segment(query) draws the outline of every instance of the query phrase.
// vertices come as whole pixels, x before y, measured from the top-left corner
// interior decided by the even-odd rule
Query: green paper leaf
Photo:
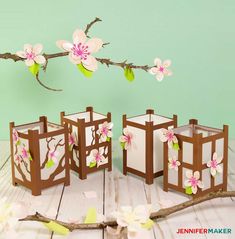
[[[120,144],[123,150],[125,149],[125,143],[124,142],[120,142]]]
[[[69,145],[69,151],[72,151],[73,150],[73,146],[75,145]]]
[[[191,195],[192,193],[192,188],[193,187],[189,186],[185,188],[185,193]]]
[[[96,166],[96,161],[92,162],[91,162],[89,166],[91,168]]]
[[[82,63],[78,64],[77,65],[78,69],[82,72],[85,77],[90,78],[93,74],[93,72],[85,68]]]
[[[106,141],[109,142],[110,142],[111,138],[109,137],[107,137]]]
[[[21,141],[19,139],[16,143],[17,146],[21,145]]]
[[[154,221],[150,219],[148,219],[146,223],[142,224],[142,228],[149,230],[153,227],[154,223]]]
[[[91,207],[91,208],[88,209],[84,223],[87,224],[92,223],[96,223],[97,221],[97,213],[96,208]]]
[[[173,149],[178,151],[179,149],[179,144],[177,143],[173,143]]]
[[[51,159],[49,159],[46,164],[46,168],[50,168],[54,165],[54,161]]]
[[[129,82],[132,82],[134,79],[135,78],[134,73],[132,69],[133,68],[127,67],[124,69],[124,74],[126,78]]]
[[[43,223],[45,227],[47,227],[49,230],[54,232],[60,235],[68,235],[69,233],[69,229],[53,221],[48,222],[50,223]]]
[[[40,65],[36,63],[34,64],[33,65],[29,67],[30,72],[35,76],[36,76],[39,71],[40,66],[38,66]]]

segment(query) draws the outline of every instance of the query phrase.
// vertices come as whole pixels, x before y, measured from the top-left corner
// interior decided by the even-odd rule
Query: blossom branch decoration
[[[201,203],[212,199],[218,198],[235,197],[235,191],[219,191],[217,192],[212,192],[200,197],[194,198],[185,202],[176,205],[171,207],[161,209],[155,212],[152,212],[149,218],[152,220],[156,220],[163,219],[172,214],[187,208]],[[21,221],[34,221],[47,223],[54,222],[66,228],[70,231],[79,230],[77,229],[83,230],[104,229],[108,227],[114,227],[118,226],[118,224],[116,220],[97,223],[92,223],[88,224],[84,223],[70,223],[61,221],[46,217],[41,214],[37,212],[33,215],[29,215],[24,218],[18,220]]]
[[[39,77],[40,67],[45,73],[48,66],[49,60],[61,57],[68,56],[72,63],[76,64],[79,70],[87,77],[91,77],[94,71],[97,70],[97,63],[103,64],[108,67],[113,66],[122,68],[124,72],[124,75],[128,81],[133,81],[135,77],[134,70],[142,70],[151,74],[156,75],[156,80],[161,81],[164,76],[169,76],[173,73],[167,68],[170,66],[171,62],[170,60],[166,60],[162,62],[158,57],[154,61],[154,66],[146,65],[137,65],[126,60],[118,62],[113,61],[109,58],[100,58],[92,56],[91,54],[95,53],[103,47],[109,44],[108,42],[104,43],[101,39],[97,38],[91,38],[88,34],[91,28],[98,22],[103,21],[99,18],[97,16],[94,20],[87,24],[85,30],[78,29],[74,31],[73,38],[73,43],[65,41],[57,41],[57,45],[65,51],[51,54],[46,53],[42,53],[43,45],[39,43],[33,46],[29,44],[24,44],[24,50],[16,52],[15,54],[7,52],[8,53],[0,53],[0,59],[10,59],[16,62],[21,61],[25,61],[25,63],[39,84],[46,89],[52,91],[62,91],[62,89],[56,89],[48,86],[41,81]],[[86,42],[86,37],[88,39]]]

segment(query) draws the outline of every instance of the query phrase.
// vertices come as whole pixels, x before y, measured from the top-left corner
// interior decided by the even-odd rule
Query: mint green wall
[[[45,52],[51,53],[58,52],[55,41],[59,39],[71,39],[73,30],[79,27],[83,27],[97,16],[104,20],[91,29],[90,35],[99,37],[112,43],[96,55],[100,57],[109,57],[115,61],[128,60],[140,64],[152,64],[153,59],[157,56],[164,59],[169,58],[173,63],[172,68],[174,75],[166,78],[160,83],[152,76],[144,72],[135,71],[136,79],[132,84],[126,81],[121,70],[113,67],[108,68],[99,64],[98,70],[91,79],[84,78],[76,68],[67,58],[54,59],[49,62],[48,70],[42,79],[47,85],[65,89],[61,94],[48,91],[39,86],[22,62],[16,63],[0,60],[0,139],[8,139],[8,123],[13,120],[20,124],[35,120],[40,115],[47,115],[51,121],[59,121],[59,112],[63,110],[67,112],[74,112],[83,110],[88,105],[94,106],[97,111],[104,112],[111,111],[116,128],[114,136],[118,137],[121,129],[121,117],[124,112],[130,115],[140,114],[147,108],[153,108],[164,115],[178,114],[180,123],[186,123],[188,119],[194,117],[199,119],[201,123],[211,126],[220,127],[223,123],[230,124],[230,137],[234,137],[235,121],[234,105],[235,99],[235,65],[234,55],[235,51],[235,1],[203,0],[192,1],[184,0],[177,1],[169,0],[128,1],[124,0],[115,1],[105,0],[84,0],[54,1],[42,0],[35,3],[31,0],[14,1],[10,0],[6,1],[0,0],[0,52],[15,52],[22,49],[24,43],[43,43]]]

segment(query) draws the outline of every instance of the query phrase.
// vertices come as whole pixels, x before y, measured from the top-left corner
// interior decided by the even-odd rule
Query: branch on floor
[[[158,211],[152,213],[150,217],[153,220],[157,220],[165,217],[174,213],[195,205],[196,205],[205,201],[217,198],[235,197],[235,191],[217,191],[219,192],[215,192],[209,193],[203,196],[181,203],[174,206],[158,210]],[[18,221],[36,221],[41,222],[48,223],[51,221],[53,221],[65,227],[71,231],[77,230],[78,229],[82,230],[103,229],[107,227],[108,226],[113,227],[117,226],[117,222],[115,221],[109,221],[105,222],[88,224],[82,223],[69,223],[57,220],[52,219],[44,216],[37,212],[36,214],[27,216],[27,217],[21,219]]]

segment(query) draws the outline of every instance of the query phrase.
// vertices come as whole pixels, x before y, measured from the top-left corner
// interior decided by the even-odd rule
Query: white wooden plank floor
[[[158,210],[163,207],[167,207],[188,200],[187,196],[171,191],[167,193],[162,190],[162,177],[155,179],[154,185],[146,185],[143,179],[132,176],[134,175],[124,176],[116,167],[112,172],[102,171],[88,175],[87,180],[80,180],[75,173],[71,173],[71,185],[67,187],[59,185],[43,191],[41,196],[32,196],[30,191],[20,186],[14,187],[11,183],[11,172],[9,156],[9,142],[3,140],[0,144],[0,198],[6,196],[9,202],[25,201],[30,204],[29,213],[39,212],[60,220],[82,222],[89,207],[95,207],[98,213],[105,215],[106,218],[112,218],[111,213],[119,208],[123,205],[130,205],[134,206],[148,203],[153,205],[154,209]],[[152,230],[150,230],[144,238],[148,239],[160,239],[209,238],[235,238],[235,202],[233,198],[225,198],[223,199],[215,199],[184,210],[157,222]],[[19,222],[17,229],[19,234],[18,238],[29,239],[37,238],[44,239],[58,239],[62,238],[71,239],[84,238],[111,239],[112,237],[102,230],[86,231],[75,231],[66,236],[55,235],[47,230],[41,223],[33,222]],[[232,228],[232,234],[213,234],[202,235],[189,234],[179,235],[176,233],[179,228]],[[230,141],[228,186],[228,190],[235,190],[235,141]],[[84,196],[83,192],[92,190],[97,192],[97,198],[88,199]],[[115,162],[122,159],[120,151],[115,151]]]

